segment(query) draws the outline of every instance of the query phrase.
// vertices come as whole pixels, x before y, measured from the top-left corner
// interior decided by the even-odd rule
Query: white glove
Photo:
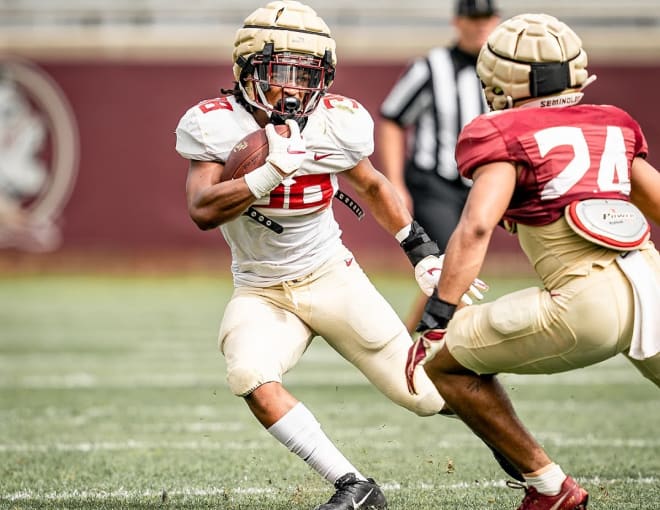
[[[297,122],[289,118],[286,122],[290,130],[290,135],[288,138],[280,135],[276,132],[273,124],[266,124],[265,130],[269,146],[269,155],[265,160],[274,166],[280,171],[288,176],[297,170],[301,166],[306,154],[306,147]]]
[[[420,288],[425,295],[430,296],[435,290],[438,284],[443,265],[444,258],[444,254],[439,256],[430,255],[421,260],[415,267],[415,277]],[[479,301],[483,299],[483,292],[487,291],[490,287],[477,277],[470,286],[467,293],[463,294],[461,300],[465,305],[472,305],[475,299]]]
[[[415,277],[420,288],[426,296],[431,296],[437,286],[441,272],[443,263],[444,255],[439,256],[429,255],[417,263],[414,269],[415,273]]]

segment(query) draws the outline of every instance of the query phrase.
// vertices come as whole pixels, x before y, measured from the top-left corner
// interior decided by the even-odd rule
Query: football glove
[[[415,278],[421,290],[426,296],[430,296],[435,292],[443,266],[444,254],[439,256],[429,255],[418,262],[415,266]],[[483,292],[488,291],[489,287],[486,283],[477,278],[473,282],[466,293],[461,297],[461,301],[466,305],[472,305],[475,299],[478,301],[483,299]]]
[[[405,369],[405,373],[408,390],[413,395],[417,394],[414,382],[415,372],[418,366],[422,366],[434,358],[443,346],[446,333],[446,328],[456,309],[456,306],[441,300],[434,293],[426,304],[422,318],[416,330],[416,336],[412,345],[409,349]]]
[[[288,138],[280,135],[276,132],[273,124],[266,124],[265,130],[269,146],[269,154],[266,161],[288,176],[300,168],[306,155],[306,147],[303,139],[301,135],[298,123],[291,119],[285,121],[290,130],[290,135]]]

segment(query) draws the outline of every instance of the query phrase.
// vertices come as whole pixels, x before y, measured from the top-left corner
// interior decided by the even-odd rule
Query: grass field
[[[216,331],[231,288],[225,274],[201,276],[133,277],[103,276],[1,276],[0,284],[0,509],[123,509],[182,508],[191,509],[310,510],[328,498],[333,490],[260,428],[241,400],[231,395],[226,387],[223,362],[216,348]],[[367,384],[361,375],[317,338],[302,362],[285,380],[289,387],[317,416],[328,433],[363,472],[376,478],[384,487],[392,510],[514,509],[523,493],[509,488],[487,449],[458,421],[439,417],[419,418],[390,403]],[[647,510],[660,509],[660,393],[622,358],[598,366],[557,376],[502,376],[520,413],[552,456],[591,492],[591,509]],[[375,277],[374,282],[403,315],[416,291],[410,277]],[[531,281],[490,279],[489,299]]]

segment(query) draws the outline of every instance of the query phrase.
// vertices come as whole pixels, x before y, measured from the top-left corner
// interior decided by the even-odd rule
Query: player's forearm
[[[467,291],[474,280],[479,276],[492,234],[492,230],[484,230],[463,228],[459,225],[450,239],[445,254],[443,267],[438,286],[438,297],[446,302],[454,304],[460,303],[462,295]]]
[[[234,219],[244,212],[256,200],[242,178],[209,186],[190,198],[188,206],[190,216],[198,227],[203,230],[209,230]]]
[[[398,232],[404,227],[411,224],[412,217],[404,205],[400,197],[390,182],[382,176],[377,182],[365,189],[358,191],[359,197],[366,205],[382,228],[394,236]]]
[[[505,212],[510,202],[516,180],[516,168],[511,162],[497,162],[482,166],[473,173],[474,183],[463,210],[460,221],[448,243],[443,268],[440,279],[438,296],[447,302],[457,304],[470,285],[479,274],[494,230]]]

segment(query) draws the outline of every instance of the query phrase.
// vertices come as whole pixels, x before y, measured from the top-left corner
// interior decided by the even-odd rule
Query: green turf
[[[228,394],[222,360],[216,349],[217,328],[231,289],[225,275],[137,277],[69,276],[0,277],[0,508],[124,509],[183,508],[197,509],[306,510],[327,499],[332,489],[259,427],[241,400]],[[318,417],[328,433],[363,472],[378,479],[384,487],[393,510],[514,509],[523,494],[504,486],[504,478],[485,447],[458,421],[439,417],[419,418],[389,402],[367,384],[362,376],[317,339],[299,366],[285,379],[289,387]],[[660,509],[660,401],[658,391],[621,358],[598,366],[557,376],[502,377],[520,413],[552,456],[590,491],[592,509],[641,510]],[[411,277],[381,275],[374,282],[403,315],[417,291]],[[491,280],[490,299],[508,290],[535,282],[527,280]]]

